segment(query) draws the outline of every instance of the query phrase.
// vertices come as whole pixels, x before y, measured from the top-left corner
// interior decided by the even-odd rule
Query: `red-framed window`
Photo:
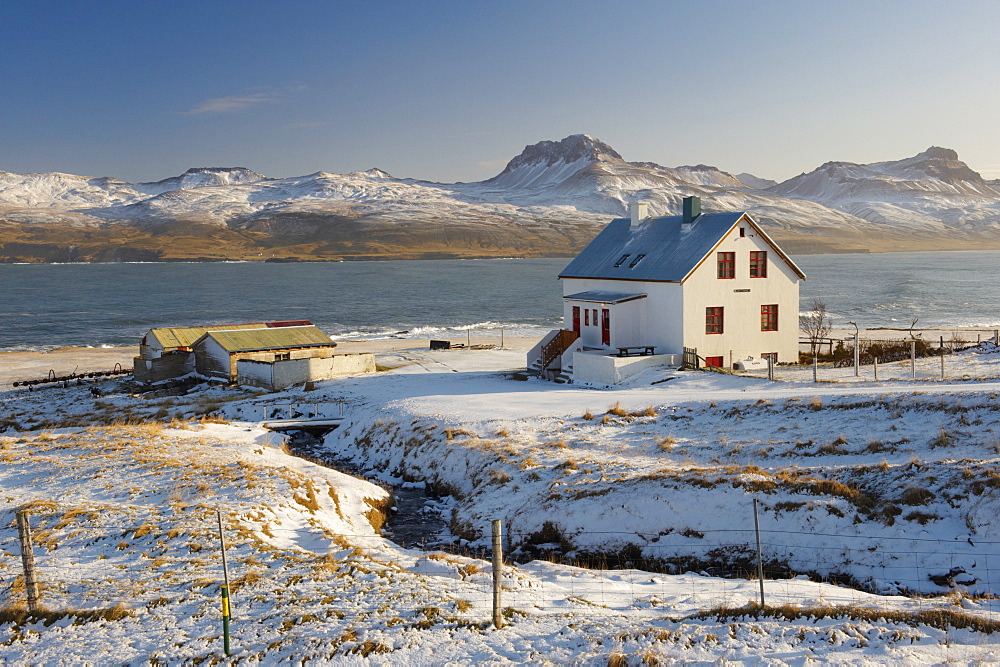
[[[581,308],[578,306],[573,306],[572,311],[573,331],[578,334],[582,333],[581,332],[580,323],[580,314]]]
[[[722,334],[724,327],[724,311],[723,307],[708,307],[706,310],[706,334]]]
[[[597,326],[599,321],[598,318],[598,310],[596,309],[592,309],[591,312],[592,321],[594,326]]]
[[[712,356],[705,358],[707,368],[708,367],[721,368],[723,367],[724,359],[722,356]]]
[[[778,304],[761,305],[761,331],[778,331]]]
[[[720,279],[734,279],[736,271],[735,266],[735,252],[717,252],[717,277]]]
[[[590,309],[585,309],[584,312],[584,325],[586,326],[590,326]]]
[[[749,276],[752,278],[767,278],[767,251],[750,251],[750,269]]]

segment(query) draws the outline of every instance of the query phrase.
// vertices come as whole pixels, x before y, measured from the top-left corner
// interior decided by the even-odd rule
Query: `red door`
[[[602,345],[610,346],[611,337],[610,314],[609,309],[602,309]]]
[[[579,335],[581,331],[580,320],[580,310],[581,310],[579,306],[573,306],[572,312],[573,318],[573,331]]]

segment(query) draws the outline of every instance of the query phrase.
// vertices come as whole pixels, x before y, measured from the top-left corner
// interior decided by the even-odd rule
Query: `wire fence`
[[[234,617],[281,624],[291,617],[335,612],[337,619],[422,618],[449,613],[467,618],[487,620],[492,602],[492,571],[487,550],[465,550],[465,554],[401,550],[373,535],[328,533],[314,526],[259,528],[230,515],[226,522]],[[759,600],[754,530],[687,530],[683,533],[643,537],[633,533],[588,531],[566,536],[507,531],[504,540],[508,563],[521,563],[503,570],[504,609],[535,614],[587,609],[587,614],[624,614],[655,617],[678,616],[719,607],[741,607]],[[42,605],[49,609],[94,610],[122,605],[154,612],[158,608],[179,603],[206,623],[210,634],[222,579],[221,551],[213,515],[163,521],[156,525],[107,512],[101,515],[83,514],[66,524],[68,506],[32,511],[31,522],[35,528],[34,558]],[[898,611],[940,609],[962,599],[977,601],[974,613],[989,621],[1000,621],[995,585],[1000,579],[1000,541],[824,533],[764,528],[760,532],[766,604],[771,605],[836,605]],[[11,608],[25,604],[25,588],[17,531],[8,513],[0,537],[0,603]],[[312,554],[294,547],[306,543],[313,547]]]

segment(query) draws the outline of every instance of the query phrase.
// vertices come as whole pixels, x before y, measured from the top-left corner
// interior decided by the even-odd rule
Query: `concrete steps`
[[[554,383],[561,384],[571,384],[573,381],[573,371],[572,367],[568,367],[570,368],[565,368],[560,371],[553,380]]]

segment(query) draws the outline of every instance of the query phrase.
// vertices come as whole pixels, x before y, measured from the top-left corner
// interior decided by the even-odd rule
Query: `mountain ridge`
[[[653,215],[678,213],[683,196],[700,195],[705,211],[748,210],[791,252],[860,251],[1000,247],[1000,189],[963,163],[955,150],[934,146],[909,158],[865,164],[832,161],[778,184],[744,172],[738,176],[706,164],[667,167],[653,161],[630,162],[609,145],[585,133],[528,145],[495,176],[484,181],[452,184],[397,177],[377,168],[343,174],[320,171],[300,177],[271,178],[246,167],[196,167],[156,182],[129,183],[110,176],[93,177],[53,172],[30,174],[0,173],[0,261],[62,261],[66,255],[100,262],[109,257],[141,256],[150,259],[348,259],[573,255],[612,218],[624,214],[630,201],[646,199]]]

